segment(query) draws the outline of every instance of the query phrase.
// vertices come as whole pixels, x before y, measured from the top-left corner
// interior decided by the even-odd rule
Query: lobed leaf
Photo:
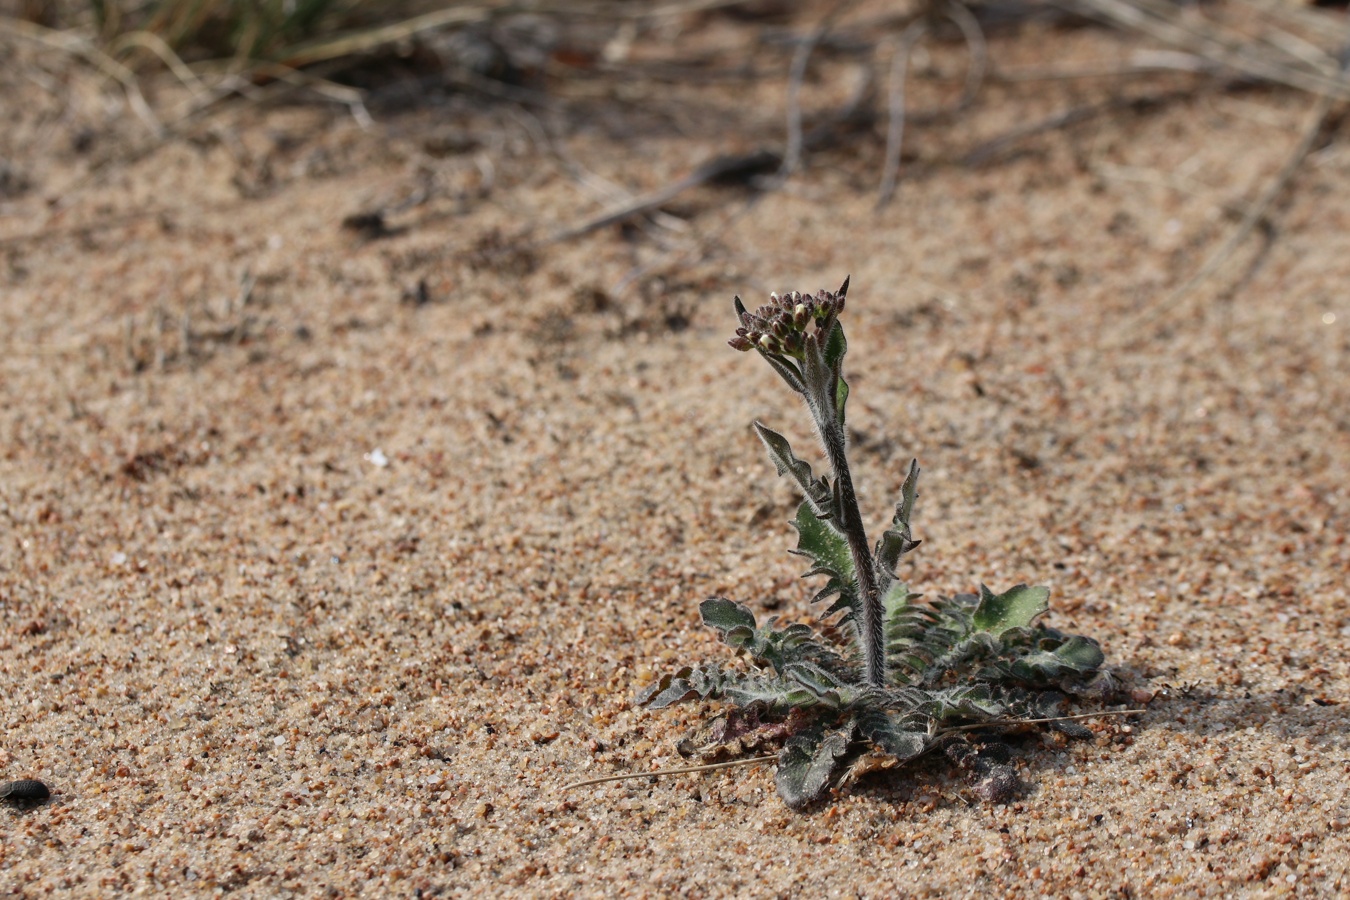
[[[689,680],[693,672],[692,667],[685,666],[675,673],[667,673],[637,695],[635,701],[638,705],[661,709],[683,701],[697,698],[699,695]]]
[[[925,729],[920,729],[900,716],[889,715],[881,711],[873,711],[860,717],[859,733],[881,750],[902,762],[911,760],[925,753],[934,741]]]
[[[972,621],[975,628],[998,636],[1010,629],[1029,627],[1035,618],[1048,610],[1049,589],[1044,587],[1031,587],[1025,584],[1020,584],[999,595],[994,595],[987,586],[980,584],[980,601],[973,614]]]
[[[796,518],[792,523],[798,532],[798,546],[791,552],[810,558],[814,564],[803,576],[826,575],[827,583],[811,598],[813,603],[837,597],[836,601],[825,612],[825,617],[843,612],[842,622],[855,632],[857,623],[861,618],[861,602],[857,584],[856,571],[851,552],[843,535],[828,522],[821,519],[814,514],[808,502],[803,502],[799,507]]]
[[[800,809],[824,794],[841,762],[848,753],[854,730],[854,722],[850,718],[842,727],[828,730],[815,727],[799,733],[790,739],[780,754],[776,782],[779,793],[786,804],[793,809]]]
[[[722,641],[733,648],[744,651],[758,664],[772,666],[781,676],[793,662],[807,662],[830,670],[843,672],[850,668],[849,664],[808,626],[796,622],[781,629],[777,627],[777,618],[771,618],[763,627],[757,627],[753,613],[743,604],[722,598],[710,598],[699,605],[704,623],[718,631]]]
[[[881,577],[890,580],[896,578],[895,571],[901,556],[917,547],[920,542],[912,539],[910,519],[917,496],[917,481],[920,470],[916,459],[912,460],[910,468],[901,490],[901,500],[896,506],[891,526],[882,536],[876,547],[876,562],[878,573]]]

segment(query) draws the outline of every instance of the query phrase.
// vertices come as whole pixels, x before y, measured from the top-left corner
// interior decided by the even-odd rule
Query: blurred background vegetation
[[[404,20],[444,5],[424,2],[373,2],[366,0],[148,0],[19,0],[0,5],[12,17],[52,29],[80,29],[97,36],[102,44],[115,50],[138,45],[144,38],[127,39],[129,35],[148,35],[161,42],[186,62],[228,58],[282,61],[298,48],[321,37],[360,31],[384,23]]]

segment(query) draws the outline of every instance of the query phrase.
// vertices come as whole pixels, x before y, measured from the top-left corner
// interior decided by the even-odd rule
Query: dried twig
[[[1161,0],[1054,0],[1057,4],[1070,10],[1148,35],[1194,53],[1246,76],[1318,94],[1329,94],[1340,99],[1350,99],[1350,81],[1337,75],[1334,56],[1324,51],[1310,59],[1309,43],[1280,39],[1253,39],[1212,26],[1195,23],[1184,7]],[[1332,20],[1327,18],[1327,27],[1331,28]]]

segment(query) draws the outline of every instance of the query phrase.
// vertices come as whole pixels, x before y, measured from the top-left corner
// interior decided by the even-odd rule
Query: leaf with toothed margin
[[[925,731],[916,729],[914,725],[904,723],[880,710],[871,710],[860,715],[858,729],[861,736],[870,741],[881,750],[897,758],[901,763],[918,757],[928,750],[934,739]]]
[[[704,624],[715,629],[724,643],[747,654],[759,665],[769,665],[782,676],[791,665],[800,663],[835,670],[845,670],[848,665],[844,658],[825,642],[807,625],[796,623],[779,628],[777,617],[771,618],[763,627],[757,627],[753,613],[743,604],[722,598],[710,598],[699,605]]]
[[[910,525],[910,519],[917,496],[917,481],[920,470],[916,460],[913,460],[901,490],[901,500],[896,506],[891,526],[878,542],[876,550],[876,563],[879,574],[886,582],[896,577],[895,570],[901,556],[917,547],[920,542],[913,540]]]
[[[912,594],[907,584],[897,580],[891,580],[882,596],[883,618],[883,632],[886,637],[888,648],[901,621],[903,613],[909,606],[912,597],[917,596]]]
[[[979,603],[973,614],[972,621],[975,629],[998,636],[1013,628],[1025,628],[1030,626],[1032,621],[1048,609],[1049,589],[1041,586],[1032,587],[1022,583],[997,596],[986,586],[981,583]]]
[[[812,602],[824,600],[839,594],[839,600],[826,612],[826,616],[846,610],[846,619],[852,620],[860,616],[856,571],[850,550],[843,535],[827,521],[823,521],[813,512],[809,501],[804,501],[799,507],[796,519],[792,523],[799,535],[798,546],[792,553],[810,558],[815,563],[802,577],[825,575],[829,581],[813,598]]]
[[[841,760],[847,756],[855,727],[854,721],[850,718],[841,728],[825,730],[817,726],[799,733],[790,739],[779,756],[776,784],[780,795],[790,808],[799,809],[822,796],[826,791],[835,773],[841,767]]]
[[[674,673],[667,673],[638,694],[635,701],[638,705],[661,709],[682,701],[698,697],[699,693],[691,684],[689,680],[694,668],[686,666]]]
[[[796,457],[787,439],[780,434],[755,421],[753,427],[768,451],[779,475],[789,475],[798,485],[811,503],[813,510],[817,516],[827,515],[830,507],[831,495],[829,484],[825,478],[814,478],[810,464]]]
[[[1003,669],[1015,678],[1031,684],[1044,684],[1068,677],[1090,675],[1096,672],[1104,662],[1104,655],[1096,641],[1086,637],[1074,635],[1069,637],[1052,650],[1044,649],[1016,657]]]

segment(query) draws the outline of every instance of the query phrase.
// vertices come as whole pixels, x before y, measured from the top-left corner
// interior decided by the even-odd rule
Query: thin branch
[[[697,766],[652,771],[648,772],[613,775],[577,782],[563,786],[565,790],[609,782],[650,777],[703,772],[726,768],[760,764],[778,759],[777,753],[763,756]]]
[[[1238,226],[1195,274],[1173,294],[1171,301],[1179,300],[1225,264],[1230,255],[1252,232],[1266,216],[1274,203],[1287,187],[1310,152],[1324,124],[1334,101],[1330,94],[1323,94],[1318,99],[1304,125],[1301,138],[1282,167],[1270,181],[1256,202],[1250,206]]]

